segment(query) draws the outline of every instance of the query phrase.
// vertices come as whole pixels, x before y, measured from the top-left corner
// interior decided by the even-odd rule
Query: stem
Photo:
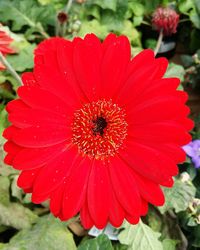
[[[51,37],[45,32],[45,31],[42,25],[37,26],[35,27],[37,28],[39,33],[45,38],[47,39]]]
[[[44,35],[42,36],[47,39],[51,37],[43,30],[39,30],[39,32],[42,34],[40,35]]]
[[[56,37],[59,36],[60,24],[58,21],[57,16],[56,17],[55,24],[56,22],[55,27],[55,35]]]
[[[154,55],[156,56],[160,48],[162,42],[163,36],[163,29],[161,29],[159,35],[156,46],[154,51]]]
[[[147,26],[151,26],[151,24],[146,21],[143,20],[141,23],[147,25]]]
[[[6,68],[10,73],[17,81],[20,85],[24,85],[22,83],[22,81],[20,77],[14,69],[6,59],[0,51],[0,60],[4,65]]]
[[[68,14],[69,11],[72,5],[73,0],[68,0],[68,2],[66,6],[64,11]]]
[[[59,36],[64,36],[66,32],[66,23],[65,23],[61,25],[58,20],[56,16],[56,24],[55,31],[55,35],[57,36],[61,35]],[[67,14],[68,14],[73,2],[73,0],[68,0],[68,1],[63,11]]]
[[[190,19],[188,18],[184,18],[186,19],[182,19],[178,22],[180,23],[190,21]]]
[[[61,35],[63,38],[66,32],[66,24],[65,22],[62,26],[61,33]]]

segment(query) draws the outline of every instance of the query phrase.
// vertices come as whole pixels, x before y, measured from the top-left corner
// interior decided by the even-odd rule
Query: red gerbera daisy
[[[10,45],[13,40],[5,31],[0,30],[0,51],[3,55],[15,53],[15,52],[11,47],[10,49]],[[5,67],[1,62],[0,60],[0,70],[6,69],[5,68]]]
[[[172,187],[173,183],[172,177],[178,173],[177,163],[184,161],[186,155],[180,146],[187,144],[191,138],[187,131],[191,129],[194,124],[187,117],[189,109],[185,104],[188,95],[184,92],[176,90],[179,83],[178,78],[163,78],[167,65],[167,60],[163,58],[155,59],[153,51],[145,50],[131,60],[129,40],[124,36],[117,37],[112,33],[101,43],[95,35],[91,34],[82,39],[76,37],[72,42],[61,38],[52,38],[41,43],[35,51],[35,65],[33,73],[23,73],[23,86],[18,89],[19,99],[13,101],[8,104],[9,121],[13,124],[4,131],[4,137],[8,139],[5,145],[5,149],[8,153],[5,162],[22,171],[18,180],[18,185],[26,192],[32,192],[32,202],[39,203],[50,198],[50,211],[62,220],[66,220],[80,212],[81,221],[85,228],[89,228],[94,225],[99,228],[103,228],[108,222],[117,227],[123,222],[124,218],[131,223],[137,223],[140,216],[147,213],[148,203],[161,206],[164,202],[164,196],[160,186]]]

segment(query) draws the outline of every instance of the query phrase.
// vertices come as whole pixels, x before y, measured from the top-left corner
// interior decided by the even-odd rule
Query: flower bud
[[[158,7],[153,14],[152,19],[152,24],[155,29],[159,31],[162,30],[163,30],[164,35],[169,36],[177,32],[177,27],[179,20],[179,16],[176,12],[176,11],[168,7],[164,8],[162,7]]]
[[[68,19],[68,17],[67,13],[63,12],[59,12],[57,16],[58,20],[61,24],[65,23]]]
[[[82,4],[86,2],[86,0],[76,0],[77,3]]]

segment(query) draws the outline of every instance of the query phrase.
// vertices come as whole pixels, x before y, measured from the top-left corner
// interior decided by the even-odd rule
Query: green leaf
[[[145,40],[145,48],[152,48],[150,49],[154,50],[156,46],[157,40],[152,38],[149,38]]]
[[[33,61],[33,52],[36,46],[35,44],[30,44],[28,45],[22,49],[19,54],[12,55],[8,55],[7,58],[8,61],[13,67],[16,71],[21,72],[26,71],[24,70],[32,69],[34,64]]]
[[[160,3],[164,1],[158,0],[153,0],[149,1],[145,0],[140,0],[139,2],[144,5],[145,14],[149,14],[153,12],[156,8],[158,6],[161,4],[163,3]]]
[[[18,198],[21,202],[23,193],[22,189],[17,186],[18,175],[14,175],[13,178],[11,186],[11,191],[12,197],[15,197]]]
[[[113,243],[114,250],[128,250],[128,246],[127,245],[123,245],[119,243],[115,243],[114,245]]]
[[[42,5],[46,5],[51,3],[53,1],[51,0],[38,0],[38,2]]]
[[[187,209],[190,201],[195,197],[196,189],[192,183],[193,182],[187,181],[188,182],[183,182],[177,179],[175,179],[174,186],[171,188],[162,188],[164,189],[165,197],[165,203],[162,207],[158,207],[159,210],[162,214],[171,209],[174,209],[176,213],[183,211]]]
[[[91,239],[84,241],[85,242],[81,244],[78,248],[78,250],[113,250],[112,244],[111,243],[109,239],[106,235],[102,234],[103,235],[100,235],[96,238],[95,239]]]
[[[123,29],[121,31],[122,34],[126,35],[129,39],[132,45],[135,46],[141,47],[142,45],[141,46],[140,34],[137,30],[137,29],[134,28],[131,21],[125,20],[123,24]]]
[[[120,243],[128,245],[128,250],[162,250],[163,248],[162,244],[159,240],[159,238],[161,234],[152,230],[150,227],[145,224],[140,220],[140,222],[136,225],[131,225],[127,222],[125,222],[123,226],[124,230],[118,236]]]
[[[7,226],[10,226],[17,229],[21,229],[30,227],[32,223],[33,223],[36,221],[37,217],[32,211],[27,208],[23,207],[21,204],[17,203],[10,203],[10,204],[6,206],[0,203],[0,224]]]
[[[87,6],[87,10],[85,12],[87,13],[84,13],[88,15],[86,16],[93,16],[95,19],[100,20],[100,10],[99,6],[95,5],[90,5],[92,6]],[[84,20],[84,17],[83,18]]]
[[[200,1],[198,0],[194,0],[195,6],[198,13],[199,15],[200,13]]]
[[[184,67],[180,65],[174,63],[170,63],[167,69],[167,71],[165,75],[165,77],[178,77],[181,81],[182,82],[183,82],[185,73]]]
[[[194,238],[192,241],[192,246],[197,247],[199,248],[200,246],[200,236],[199,238],[200,232],[200,225],[197,225],[199,226],[195,227],[193,234],[193,238]]]
[[[143,16],[134,16],[133,19],[133,24],[135,27],[141,25],[141,24],[143,20]]]
[[[194,64],[194,60],[192,56],[190,55],[183,54],[182,56],[181,54],[181,60],[183,64],[185,67],[189,67],[193,65]]]
[[[193,53],[195,53],[197,49],[199,49],[200,34],[200,30],[196,29],[192,29],[190,35],[190,51]]]
[[[8,177],[4,176],[0,176],[0,203],[6,206],[9,205],[10,201],[10,197],[9,192],[10,182]]]
[[[7,250],[7,244],[0,243],[0,250]],[[9,249],[12,250],[14,249]]]
[[[51,5],[45,6],[40,6],[36,0],[7,0],[5,1],[0,1],[0,11],[1,21],[5,22],[10,21],[12,21],[12,30],[17,31],[19,31],[22,27],[26,26],[33,27],[38,27],[38,31],[40,29],[39,24],[40,22],[44,25],[54,25],[54,17],[55,15],[54,10]]]
[[[107,26],[101,25],[97,20],[93,19],[95,20],[87,21],[86,21],[82,23],[80,31],[78,32],[78,36],[84,37],[87,33],[95,33],[99,38],[104,39],[107,34],[108,34],[108,31],[106,27]]]
[[[130,9],[131,9],[135,16],[141,16],[143,15],[145,10],[144,9],[144,5],[142,4],[137,1],[133,1],[128,4],[129,8]]]
[[[103,11],[101,21],[103,25],[107,26],[108,30],[110,31],[114,31],[118,33],[121,33],[122,28],[123,30],[124,17],[128,9],[128,0],[116,0],[117,4],[117,7],[115,12],[110,10],[107,10]]]
[[[5,140],[1,135],[0,137],[0,166],[1,172],[0,172],[2,176],[9,176],[13,174],[17,174],[18,171],[13,168],[12,168],[4,163],[3,161],[5,154],[5,152],[3,150],[3,144],[5,141]]]
[[[175,77],[179,78],[182,83],[184,80],[185,71],[183,66],[175,64],[176,63],[170,63],[167,69],[167,71],[165,75],[165,77]]]
[[[93,5],[95,4],[99,6],[103,9],[109,9],[113,11],[116,11],[117,5],[117,1],[115,0],[87,0],[86,4],[89,5]]]
[[[195,9],[191,11],[190,12],[190,19],[191,21],[197,29],[200,29],[200,16]]]
[[[16,79],[12,76],[6,71],[2,71],[4,72],[0,72],[0,84],[3,83],[7,82],[7,81],[11,83],[14,90],[19,87],[19,84]],[[11,99],[15,99],[15,95],[13,94],[9,91],[0,87],[0,96],[3,98],[13,100]]]
[[[176,250],[176,246],[178,242],[176,240],[168,239],[164,239],[162,243],[163,245],[163,250]]]
[[[7,113],[5,109],[3,108],[0,112],[0,135],[2,135],[3,131],[8,125],[9,124],[7,118]],[[1,143],[1,139],[0,141]]]
[[[180,1],[180,2],[178,6],[179,10],[179,11],[185,14],[189,14],[188,13],[190,10],[195,8],[194,1],[192,0],[184,0]]]
[[[194,26],[198,29],[200,29],[200,4],[199,0],[185,0],[180,2],[178,6],[179,7],[179,11],[186,15],[189,15],[189,17]]]
[[[72,234],[69,231],[61,221],[57,219],[50,215],[44,216],[38,219],[37,223],[33,227],[29,229],[25,229],[21,231],[10,240],[9,244],[4,246],[3,250],[36,250],[34,249],[41,250],[76,250],[76,246],[74,242]],[[0,248],[1,250],[1,245]]]

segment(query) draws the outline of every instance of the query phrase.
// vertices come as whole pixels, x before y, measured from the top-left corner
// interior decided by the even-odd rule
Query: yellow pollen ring
[[[127,135],[127,127],[128,125],[125,119],[126,115],[124,109],[120,108],[117,104],[113,104],[111,100],[103,100],[105,99],[85,104],[83,106],[81,109],[75,111],[73,120],[72,125],[72,143],[78,147],[78,151],[84,156],[87,156],[92,159],[103,160],[108,160],[110,156],[114,156],[122,145]]]

